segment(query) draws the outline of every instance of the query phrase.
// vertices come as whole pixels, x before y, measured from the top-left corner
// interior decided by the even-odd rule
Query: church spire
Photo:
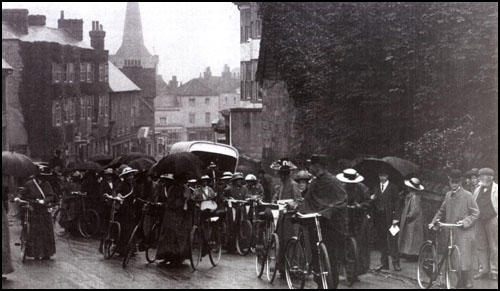
[[[143,36],[142,25],[139,6],[139,2],[128,2],[126,10],[125,22],[123,34],[122,46],[128,47],[129,46],[143,46],[144,44]]]

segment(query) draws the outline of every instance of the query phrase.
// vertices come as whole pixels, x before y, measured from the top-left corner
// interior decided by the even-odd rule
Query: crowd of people
[[[154,178],[146,172],[123,165],[116,169],[108,168],[99,173],[92,171],[82,172],[76,170],[63,174],[61,165],[54,163],[51,169],[42,169],[39,175],[29,177],[24,185],[16,194],[22,199],[32,201],[31,230],[27,251],[28,256],[43,260],[51,258],[56,253],[52,215],[47,206],[60,203],[60,215],[57,222],[67,233],[76,233],[76,221],[81,209],[81,200],[75,199],[74,192],[87,193],[86,201],[101,216],[101,225],[95,226],[104,231],[110,214],[110,197],[118,197],[121,202],[116,218],[122,228],[118,251],[123,256],[128,238],[139,218],[141,209],[134,201],[138,198],[164,204],[159,213],[161,224],[159,236],[157,257],[162,264],[174,266],[179,265],[189,257],[189,233],[193,224],[190,201],[213,201],[203,207],[216,212],[224,212],[224,200],[257,197],[265,202],[275,202],[279,200],[290,200],[287,207],[306,213],[321,212],[322,235],[328,251],[332,273],[330,286],[337,288],[339,273],[343,261],[345,237],[350,235],[356,239],[359,255],[356,267],[346,271],[350,282],[359,281],[358,276],[367,272],[370,266],[370,246],[372,229],[376,235],[376,246],[381,254],[380,264],[375,270],[389,269],[389,256],[395,271],[401,271],[400,255],[410,260],[415,259],[424,240],[425,227],[435,228],[437,221],[461,224],[454,234],[462,256],[460,286],[470,288],[472,284],[474,266],[480,266],[476,279],[487,277],[497,279],[498,215],[498,186],[494,181],[494,171],[488,168],[474,169],[463,175],[458,169],[449,172],[449,185],[451,189],[445,196],[441,206],[430,223],[425,221],[422,203],[422,194],[425,188],[417,176],[409,176],[400,184],[391,181],[389,173],[383,169],[378,172],[379,184],[371,188],[364,184],[365,178],[354,169],[346,169],[335,175],[329,172],[325,155],[312,155],[304,169],[298,169],[289,159],[282,159],[273,163],[272,168],[277,171],[280,182],[275,188],[269,175],[261,169],[257,175],[225,172],[219,177],[204,175],[198,180],[185,176],[178,177],[170,172]],[[284,243],[298,232],[298,227],[290,217],[279,216],[277,232],[279,237]],[[12,271],[9,252],[7,219],[3,208],[2,236],[3,240],[2,273],[6,274]],[[308,236],[308,245],[315,245],[317,240],[312,230],[304,229],[304,233]],[[317,253],[309,251],[314,268],[317,264]],[[152,221],[144,220],[144,232]],[[284,275],[282,262],[278,267],[279,272]],[[396,227],[400,230],[396,234],[390,230]],[[230,230],[233,221],[227,221]],[[321,280],[315,278],[320,287]]]

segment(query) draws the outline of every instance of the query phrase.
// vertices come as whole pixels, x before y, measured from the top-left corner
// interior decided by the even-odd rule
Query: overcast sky
[[[151,53],[158,54],[160,58],[159,72],[167,82],[173,75],[177,75],[179,81],[185,82],[199,75],[209,65],[213,75],[220,75],[224,64],[228,64],[232,69],[239,67],[240,59],[239,34],[239,12],[236,5],[230,2],[196,3],[163,3],[141,2],[140,7],[145,45]],[[65,18],[78,18],[84,20],[84,39],[90,44],[88,32],[91,28],[91,21],[96,20],[100,22],[106,32],[105,44],[110,54],[114,54],[121,44],[126,6],[126,2],[90,2],[86,3],[58,2],[2,2],[2,8],[27,8],[30,14],[44,14],[47,18],[47,26],[56,28],[61,9],[65,11]]]

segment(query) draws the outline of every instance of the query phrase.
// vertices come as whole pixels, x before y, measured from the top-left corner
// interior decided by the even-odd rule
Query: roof
[[[235,93],[237,88],[240,86],[240,79],[230,78],[226,78],[219,76],[211,76],[207,78],[201,78],[200,81],[205,85],[219,94],[226,93]]]
[[[109,74],[109,86],[112,92],[118,92],[137,91],[141,90],[137,85],[133,83],[130,79],[115,66],[109,61],[108,60]]]
[[[77,40],[72,37],[65,31],[61,29],[46,27],[48,26],[28,26],[28,34],[18,34],[11,26],[6,23],[2,22],[2,39],[18,39],[22,41],[29,42],[51,42],[58,43],[62,45],[69,45],[84,48],[92,49],[92,47],[85,42]]]
[[[211,89],[207,86],[199,79],[197,78],[198,79],[193,79],[178,88],[177,93],[180,96],[218,96],[217,92]]]
[[[12,68],[2,57],[2,70],[12,70]]]

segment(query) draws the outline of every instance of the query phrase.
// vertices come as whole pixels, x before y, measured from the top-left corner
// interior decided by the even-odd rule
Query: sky
[[[165,81],[170,80],[172,75],[176,75],[179,81],[186,82],[202,73],[209,65],[213,75],[221,75],[224,64],[228,64],[232,70],[239,67],[240,61],[239,12],[236,5],[230,2],[182,2],[178,3],[170,2],[165,3],[141,2],[140,7],[145,45],[151,53],[159,55],[160,61],[158,72],[162,75]],[[126,2],[6,2],[2,2],[2,8],[25,8],[29,10],[29,14],[41,14],[47,17],[47,27],[57,27],[57,20],[60,15],[60,11],[64,10],[65,19],[71,18],[84,19],[84,40],[90,43],[88,32],[91,30],[91,23],[95,20],[99,21],[106,32],[105,45],[110,54],[114,54],[121,44],[125,16]]]

